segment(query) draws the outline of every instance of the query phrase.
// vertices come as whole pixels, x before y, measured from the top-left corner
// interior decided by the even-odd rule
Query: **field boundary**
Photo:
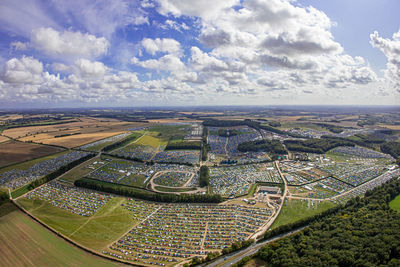
[[[16,207],[35,221],[50,231],[54,234],[63,239],[69,243],[95,256],[98,256],[103,258],[109,260],[120,263],[126,264],[132,266],[137,266],[146,267],[146,265],[134,264],[130,262],[107,256],[96,251],[86,247],[80,244],[59,232],[54,229],[40,220],[40,219],[36,217],[22,207],[19,203],[14,200],[10,200]]]

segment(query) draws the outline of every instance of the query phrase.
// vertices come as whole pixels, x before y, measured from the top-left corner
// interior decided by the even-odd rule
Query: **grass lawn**
[[[166,192],[186,192],[195,190],[197,188],[171,188],[160,186],[156,186],[153,188],[159,191]]]
[[[301,219],[311,216],[330,208],[336,205],[329,201],[324,201],[317,204],[317,201],[314,201],[315,208],[307,207],[307,202],[293,199],[287,201],[282,208],[280,213],[274,223],[272,224],[271,229],[273,229],[277,227],[285,224],[294,222]]]
[[[96,161],[100,161],[102,160],[98,157],[95,157],[91,159],[82,164],[65,174],[60,177],[60,180],[66,181],[72,183],[76,180],[84,176],[93,171],[93,169],[90,169],[86,167]]]
[[[0,261],[2,266],[95,266],[99,267],[108,266],[123,266],[121,265],[90,254],[74,246],[60,238],[36,222],[16,208],[13,204],[8,203],[1,206],[0,211],[0,252]]]
[[[168,143],[165,141],[163,141],[158,138],[148,135],[144,135],[146,136],[142,136],[138,141],[133,144],[138,145],[146,145],[151,146],[155,148],[162,145],[166,145]]]
[[[393,209],[399,212],[400,212],[400,195],[399,195],[389,203],[389,206]]]
[[[24,198],[17,200],[21,205],[42,221],[49,226],[80,244],[95,250],[100,251],[112,242],[116,240],[133,226],[134,221],[128,211],[124,209],[121,205],[125,200],[124,198],[116,197],[112,199],[94,215],[90,217],[84,217],[61,209],[44,202],[36,200],[35,201]]]

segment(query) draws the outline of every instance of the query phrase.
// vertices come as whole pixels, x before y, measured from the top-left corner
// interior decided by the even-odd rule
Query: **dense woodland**
[[[316,139],[313,138],[305,140],[285,140],[284,143],[289,151],[295,151],[302,152],[315,153],[322,154],[336,147],[341,146],[355,146],[354,142],[348,140],[336,138],[326,138]]]
[[[400,213],[389,208],[388,203],[400,193],[400,180],[395,180],[372,191],[367,192],[364,198],[356,198],[349,201],[344,208],[331,215],[314,222],[307,228],[299,233],[272,243],[264,247],[258,252],[257,256],[266,261],[269,266],[391,266],[400,266]]]
[[[239,134],[239,131],[235,129],[219,129],[218,131],[218,135],[222,137],[229,137],[234,136]]]
[[[146,200],[159,202],[172,203],[219,203],[224,200],[221,195],[215,194],[180,194],[180,195],[165,193],[166,194],[155,193],[141,189],[136,188],[132,186],[117,184],[112,183],[103,181],[96,180],[84,177],[79,179],[74,182],[74,185],[78,187],[82,187],[95,190],[119,195],[129,197],[133,197]]]
[[[209,185],[209,168],[206,166],[201,166],[200,169],[199,179],[199,183],[200,187],[204,187]]]
[[[268,152],[274,154],[287,154],[287,150],[285,148],[279,140],[268,140],[262,139],[264,140],[259,140],[244,142],[238,145],[238,150],[241,152]]]
[[[381,151],[384,153],[390,154],[393,157],[397,159],[400,157],[400,143],[398,142],[386,142],[380,146]]]
[[[201,143],[196,141],[184,141],[180,142],[169,142],[166,147],[165,150],[200,150],[201,148]]]

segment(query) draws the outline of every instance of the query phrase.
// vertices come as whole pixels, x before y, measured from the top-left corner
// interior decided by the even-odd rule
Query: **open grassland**
[[[272,225],[271,228],[272,229],[285,224],[292,223],[296,221],[319,213],[332,207],[336,205],[329,201],[324,201],[320,202],[314,201],[314,207],[308,207],[307,201],[302,201],[293,199],[289,199],[284,205],[280,213],[277,218]]]
[[[37,158],[57,153],[63,151],[63,149],[55,147],[35,144],[18,142],[14,141],[11,141],[0,144],[0,167],[4,166]]]
[[[0,258],[1,266],[95,266],[99,267],[106,266],[122,266],[118,264],[90,254],[72,245],[58,237],[30,218],[19,210],[13,204],[9,203],[1,206],[0,211]]]
[[[166,145],[168,143],[157,138],[149,135],[145,135],[143,136],[135,142],[135,145],[140,145],[151,146],[155,148],[156,148],[162,145]]]
[[[99,251],[107,246],[111,242],[119,238],[120,236],[131,228],[134,222],[131,215],[120,205],[126,200],[123,198],[116,197],[112,199],[96,213],[90,217],[85,217],[60,209],[40,200],[33,200],[25,198],[19,199],[18,202],[20,204],[33,215],[52,228],[80,244],[86,247]]]
[[[389,203],[389,206],[393,209],[399,212],[400,212],[400,195],[399,195]]]
[[[87,167],[93,163],[93,162],[100,161],[100,159],[99,157],[95,157],[91,159],[76,167],[64,174],[65,175],[60,176],[59,180],[64,181],[65,181],[72,184],[74,181],[84,176],[93,171],[94,170]]]

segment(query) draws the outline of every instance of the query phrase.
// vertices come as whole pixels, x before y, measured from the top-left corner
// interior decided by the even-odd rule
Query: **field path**
[[[147,216],[147,217],[142,220],[137,222],[127,231],[121,235],[113,241],[105,246],[105,248],[107,248],[119,240],[127,234],[133,229],[139,225],[147,220],[160,209],[165,205],[161,205],[157,208]]]
[[[205,230],[202,240],[200,250],[203,250],[204,244],[206,237],[208,229],[208,220],[206,223]]]
[[[124,198],[120,198],[122,199],[116,203],[115,203],[113,207],[107,210],[107,212],[98,216],[94,215],[89,218],[88,219],[88,220],[79,227],[72,233],[68,236],[71,237],[77,232],[85,226],[93,219],[102,218],[102,217],[106,217],[113,211],[122,204],[125,200]]]

